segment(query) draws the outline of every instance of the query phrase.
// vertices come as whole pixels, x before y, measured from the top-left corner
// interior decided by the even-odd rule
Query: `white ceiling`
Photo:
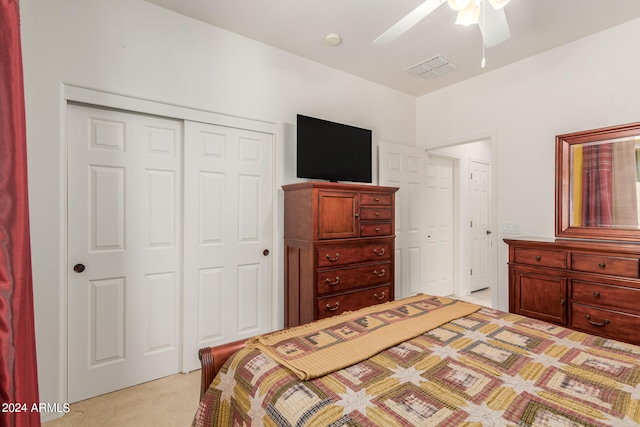
[[[481,69],[482,41],[478,25],[466,27],[453,24],[457,13],[444,4],[394,42],[386,46],[373,45],[372,41],[391,26],[420,4],[423,0],[145,0],[151,3],[295,54],[414,96],[421,95],[478,75],[636,18],[640,17],[640,0],[513,0],[504,8],[512,36],[506,42],[486,50],[486,67]],[[409,74],[405,69],[439,54],[459,67],[448,74],[427,80]],[[341,35],[343,43],[335,48],[324,44],[325,34],[335,32]]]

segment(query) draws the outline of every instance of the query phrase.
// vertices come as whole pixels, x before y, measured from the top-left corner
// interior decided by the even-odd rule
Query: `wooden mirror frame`
[[[576,144],[599,142],[604,142],[621,138],[640,137],[640,123],[629,124],[559,135],[556,138],[556,212],[555,235],[560,238],[571,238],[628,241],[640,241],[640,228],[611,227],[581,226],[571,226],[571,173],[572,169],[570,164],[571,156],[571,147]]]

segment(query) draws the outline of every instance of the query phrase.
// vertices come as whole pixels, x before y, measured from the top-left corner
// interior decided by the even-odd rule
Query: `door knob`
[[[74,264],[73,271],[77,273],[81,273],[85,271],[85,265],[79,263],[75,265]]]
[[[269,250],[268,249],[264,249],[263,251],[263,255],[266,256],[270,255],[269,254]]]
[[[486,233],[488,235],[492,234],[491,230],[487,230]]]

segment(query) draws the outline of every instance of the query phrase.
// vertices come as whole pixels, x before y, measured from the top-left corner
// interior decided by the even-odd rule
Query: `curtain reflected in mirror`
[[[570,227],[589,227],[638,228],[639,222],[638,194],[639,184],[638,140],[634,137],[629,138],[571,145],[570,154],[571,175],[569,191],[570,196]]]

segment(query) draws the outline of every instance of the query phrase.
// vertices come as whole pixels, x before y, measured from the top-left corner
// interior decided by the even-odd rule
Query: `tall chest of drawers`
[[[354,184],[308,182],[283,186],[284,194],[284,248],[285,252],[284,297],[285,327],[294,326],[394,299],[394,273],[395,193],[398,188]]]
[[[612,339],[640,344],[640,245],[629,243],[599,242],[524,238],[520,239],[504,239],[509,246],[509,311],[515,313],[567,326],[573,329]]]

